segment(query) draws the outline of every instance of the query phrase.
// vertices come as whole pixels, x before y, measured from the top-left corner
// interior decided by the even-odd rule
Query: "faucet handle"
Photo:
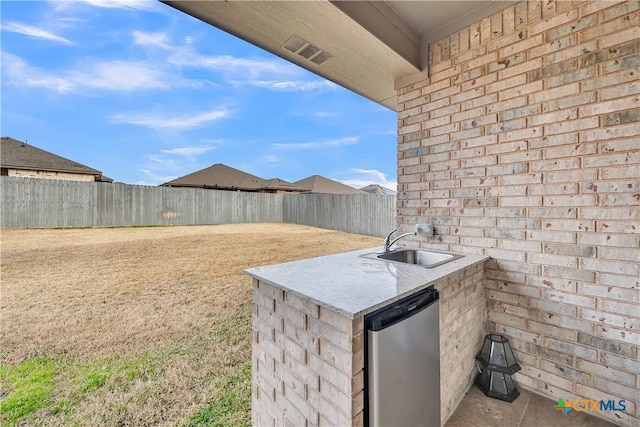
[[[385,241],[389,241],[391,237],[397,230],[398,229],[395,229],[393,230],[387,234],[386,238],[385,236]]]
[[[389,233],[387,235],[384,240],[384,247],[379,251],[376,253],[385,253],[389,251],[392,243],[390,243],[391,241],[391,237],[397,230],[396,228]]]

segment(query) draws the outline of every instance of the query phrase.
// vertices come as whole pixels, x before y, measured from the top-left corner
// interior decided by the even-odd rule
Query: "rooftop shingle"
[[[32,170],[41,171],[71,173],[95,175],[97,180],[110,180],[102,176],[102,172],[66,158],[62,157],[10,137],[2,137],[0,148],[0,167],[4,169]]]

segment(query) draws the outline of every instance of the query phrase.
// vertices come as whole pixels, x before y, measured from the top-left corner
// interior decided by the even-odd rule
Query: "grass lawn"
[[[287,224],[241,224],[204,226],[93,229],[1,230],[0,323],[0,424],[4,426],[21,425],[109,425],[234,426],[250,424],[251,363],[251,279],[241,272],[246,268],[382,245],[380,238]]]

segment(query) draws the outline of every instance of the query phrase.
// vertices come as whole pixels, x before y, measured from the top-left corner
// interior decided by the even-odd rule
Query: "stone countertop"
[[[310,300],[315,303],[341,313],[351,318],[362,316],[395,301],[419,291],[448,276],[487,260],[488,256],[468,254],[461,258],[431,269],[418,266],[361,257],[381,249],[377,247],[367,249],[261,267],[252,268],[245,270],[246,274],[284,290]]]

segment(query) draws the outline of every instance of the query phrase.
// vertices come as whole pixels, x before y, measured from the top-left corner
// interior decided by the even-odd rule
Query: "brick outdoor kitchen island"
[[[388,262],[363,257],[379,248],[374,248],[245,270],[253,278],[252,409],[252,424],[263,426],[285,425],[308,426],[328,425],[355,426],[364,424],[365,385],[364,315],[431,286],[440,292],[440,382],[441,420],[442,426],[454,411],[473,381],[476,371],[474,358],[479,350],[486,331],[484,285],[484,263],[489,257],[469,254],[461,258],[431,269],[419,266]]]

